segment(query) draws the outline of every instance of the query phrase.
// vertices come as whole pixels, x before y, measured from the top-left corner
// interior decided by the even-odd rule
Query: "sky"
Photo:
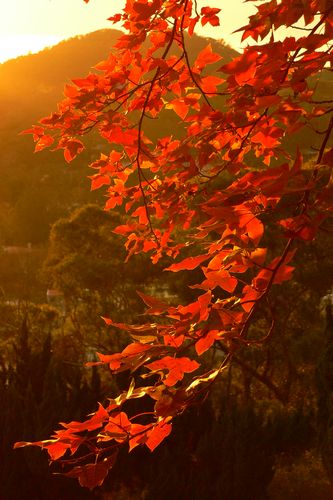
[[[0,0],[0,62],[31,52],[36,52],[44,48],[55,44],[64,39],[104,28],[110,28],[114,27],[107,19],[121,8],[123,0],[92,0],[87,4],[82,0]],[[242,0],[199,0],[199,6],[207,5],[221,8],[220,20],[222,25],[216,29],[205,28],[200,30],[199,34],[225,40],[235,48],[240,48],[240,35],[231,35],[232,31],[247,23],[248,16],[255,11],[254,6],[249,3],[244,4]]]

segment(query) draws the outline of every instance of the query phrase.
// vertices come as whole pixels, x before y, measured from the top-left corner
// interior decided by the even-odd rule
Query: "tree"
[[[125,264],[126,253],[121,236],[114,233],[113,229],[126,221],[122,214],[105,211],[97,205],[88,204],[74,211],[69,217],[60,219],[51,227],[47,257],[43,266],[43,276],[48,288],[62,294],[64,313],[67,333],[72,332],[72,337],[83,359],[87,356],[83,349],[83,345],[87,345],[89,352],[93,349],[107,349],[118,350],[124,347],[128,341],[128,336],[110,336],[108,327],[101,318],[97,325],[96,318],[105,317],[112,311],[116,321],[133,321],[144,312],[144,306],[137,292],[149,293],[152,289],[157,293],[165,293],[178,299],[182,291],[179,283],[175,280],[164,279],[162,288],[158,278],[163,268],[161,262],[153,267],[147,254],[135,255]]]
[[[98,364],[106,364],[113,373],[138,372],[149,382],[145,387],[132,380],[127,391],[112,399],[84,421],[65,424],[48,441],[16,443],[16,447],[34,445],[47,449],[52,461],[60,460],[68,469],[67,476],[77,478],[82,486],[92,488],[102,483],[115,461],[119,447],[147,446],[152,452],[171,432],[172,419],[189,407],[202,401],[214,382],[236,356],[240,347],[257,347],[269,342],[283,311],[275,311],[271,288],[293,278],[293,258],[297,248],[320,237],[321,232],[329,230],[332,188],[330,178],[333,156],[331,145],[333,98],[318,99],[318,89],[329,81],[332,61],[333,0],[311,0],[306,2],[262,1],[248,24],[240,29],[243,39],[252,42],[230,62],[224,63],[209,44],[192,60],[187,49],[187,36],[192,36],[197,24],[219,26],[219,8],[200,7],[191,0],[128,0],[122,12],[110,18],[113,23],[121,22],[126,33],[120,37],[107,60],[98,64],[95,71],[65,87],[65,99],[54,113],[26,132],[33,134],[37,151],[51,146],[63,150],[66,161],[71,162],[84,148],[83,137],[93,129],[109,144],[108,151],[93,162],[92,189],[107,186],[106,210],[124,207],[130,221],[115,228],[116,233],[126,236],[127,258],[147,251],[155,264],[165,255],[176,260],[164,270],[174,273],[181,271],[201,272],[201,281],[192,286],[198,293],[190,303],[172,306],[161,300],[141,294],[149,310],[146,324],[128,325],[104,318],[111,329],[126,329],[134,339],[121,353],[98,353]],[[176,136],[150,136],[148,123],[168,114],[182,131]],[[148,411],[139,414],[131,413],[131,399],[144,398]],[[317,132],[310,135],[314,151],[302,147],[302,136],[308,129]],[[273,228],[278,237],[268,246],[267,232]],[[212,365],[208,367],[205,352],[216,350]],[[295,37],[282,30],[295,25],[300,35]],[[307,167],[302,159],[307,154]],[[262,329],[255,329],[260,320]]]
[[[57,309],[44,305],[40,306],[27,302],[19,304],[0,302],[1,319],[0,324],[1,353],[0,360],[0,391],[3,410],[0,417],[1,433],[0,457],[3,464],[0,474],[0,497],[10,500],[17,498],[31,498],[40,499],[48,497],[52,499],[61,498],[88,498],[88,494],[81,494],[76,484],[69,485],[67,480],[60,481],[49,473],[47,464],[40,454],[23,453],[19,454],[11,452],[13,441],[19,439],[41,439],[51,431],[59,420],[67,420],[71,418],[82,418],[89,411],[97,395],[101,398],[101,391],[97,392],[98,374],[86,370],[78,363],[69,363],[64,359],[61,342],[64,336],[59,332],[61,321]]]
[[[120,236],[113,233],[113,228],[120,223],[121,219],[119,215],[104,211],[96,205],[86,205],[71,214],[68,218],[59,219],[51,228],[48,255],[43,267],[43,274],[49,288],[59,290],[63,295],[66,317],[71,319],[79,349],[82,350],[84,344],[100,346],[103,336],[105,346],[106,326],[102,320],[96,325],[96,317],[100,316],[105,317],[111,309],[117,311],[117,318],[120,322],[126,313],[128,322],[144,310],[135,291],[140,277],[143,278],[144,263],[136,261],[136,266],[130,265],[127,270],[124,262],[126,255]],[[123,342],[118,343],[115,337],[111,345],[124,348]]]
[[[323,298],[322,305],[324,310],[325,320],[325,344],[318,368],[317,376],[318,394],[318,407],[319,439],[323,463],[330,481],[333,485],[332,466],[333,461],[332,422],[332,337],[333,324],[332,305],[333,294],[331,292]]]

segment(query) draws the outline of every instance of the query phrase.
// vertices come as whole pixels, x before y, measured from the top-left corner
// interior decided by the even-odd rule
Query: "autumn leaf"
[[[195,344],[195,348],[198,355],[200,356],[210,348],[216,340],[220,338],[220,332],[217,330],[211,330],[204,334],[203,334]]]
[[[194,63],[193,67],[195,71],[197,71],[201,72],[202,69],[207,65],[212,64],[220,60],[221,56],[220,55],[213,52],[211,44],[208,44],[198,55]]]
[[[68,477],[77,478],[81,486],[89,488],[91,490],[103,483],[110,469],[114,464],[116,459],[117,453],[112,454],[112,455],[97,463],[74,467],[71,471],[63,474],[63,475]]]
[[[62,423],[62,426],[74,432],[81,432],[86,430],[91,431],[97,429],[101,427],[105,421],[109,419],[109,415],[103,406],[99,402],[99,407],[97,411],[90,416],[92,417],[82,422],[73,421],[69,423]]]
[[[190,385],[186,388],[186,392],[190,393],[197,387],[204,384],[209,383],[216,379],[220,372],[220,369],[215,369],[203,375],[194,378]]]
[[[208,23],[212,25],[213,26],[219,26],[220,24],[219,17],[216,15],[222,10],[218,8],[205,7],[201,7],[201,22],[202,26],[206,25]]]
[[[149,425],[145,425],[134,423],[131,427],[131,436],[129,440],[129,451],[131,451],[138,446],[142,444],[145,444],[147,440],[147,433],[146,431],[151,428],[150,427]]]
[[[159,417],[167,417],[174,416],[182,412],[186,407],[188,400],[188,394],[181,388],[177,390],[170,390],[169,388],[165,388],[157,399],[154,408],[155,414]]]
[[[243,308],[246,312],[250,312],[254,306],[256,302],[261,296],[263,292],[258,290],[255,288],[251,286],[246,285],[243,289],[243,293],[241,301],[241,304]],[[265,283],[267,284],[266,280]]]
[[[48,147],[54,143],[54,139],[52,136],[46,135],[42,135],[38,140],[36,145],[35,148],[35,152],[41,151],[47,147]]]
[[[80,95],[80,93],[75,86],[67,84],[66,83],[64,90],[64,95],[69,98],[72,99],[78,98]]]
[[[132,425],[127,416],[125,412],[119,412],[118,414],[110,416],[108,423],[104,426],[103,433],[101,434],[101,438],[104,442],[106,437],[106,440],[113,439],[117,442],[122,442],[127,439],[130,434]]]
[[[104,175],[96,174],[92,176],[88,176],[91,180],[91,191],[98,189],[102,186],[105,185],[109,185],[111,181],[110,182],[110,178],[108,175]]]
[[[65,160],[69,163],[79,154],[83,151],[84,147],[82,141],[78,140],[69,140],[64,143],[64,154]]]
[[[172,429],[172,425],[168,423],[163,420],[161,420],[153,429],[153,430],[148,433],[148,437],[145,443],[148,448],[149,448],[151,452],[154,451],[157,446],[170,434]]]
[[[148,314],[160,314],[163,312],[167,311],[169,307],[169,305],[154,297],[146,295],[141,292],[137,291],[138,294],[144,302],[149,308],[146,312]]]
[[[325,152],[322,159],[322,163],[327,165],[329,166],[333,166],[333,148],[331,148],[331,149]]]
[[[207,279],[203,281],[200,285],[195,285],[194,287],[200,288],[208,290],[210,289],[212,290],[218,286],[232,294],[237,286],[238,282],[237,278],[231,275],[230,272],[222,268],[222,261],[218,267],[219,270],[216,270],[210,266],[213,262],[213,261],[206,267],[202,269]],[[227,265],[227,260],[224,264]],[[239,272],[239,269],[236,270]]]
[[[230,74],[234,77],[238,85],[243,85],[247,83],[254,77],[256,70],[256,62],[258,55],[258,53],[252,50],[246,50],[244,54],[235,59],[231,62],[221,67],[219,71]]]
[[[60,441],[56,441],[56,442],[49,444],[45,446],[50,456],[51,460],[56,460],[60,458],[66,453],[67,449],[71,448],[71,444],[67,443],[64,443]]]
[[[209,258],[209,255],[205,254],[201,255],[199,255],[195,257],[190,257],[186,258],[180,262],[173,264],[166,268],[164,269],[167,271],[177,272],[183,270],[192,270],[199,266],[200,264]]]
[[[169,356],[165,356],[159,360],[145,365],[149,369],[154,372],[161,372],[164,374],[162,376],[163,382],[166,386],[173,386],[179,381],[183,379],[185,373],[190,373],[196,370],[200,366],[197,362],[186,357],[174,358]],[[166,371],[166,374],[163,373]]]
[[[202,90],[207,93],[216,93],[218,89],[216,88],[220,85],[225,81],[224,79],[211,75],[202,78],[201,81],[200,85]]]

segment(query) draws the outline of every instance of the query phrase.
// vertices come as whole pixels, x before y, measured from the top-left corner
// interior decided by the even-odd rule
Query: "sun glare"
[[[54,45],[60,41],[63,37],[56,35],[13,34],[7,34],[5,35],[0,35],[0,63],[2,63],[9,59],[15,58],[19,56],[38,52],[42,50],[46,47]]]

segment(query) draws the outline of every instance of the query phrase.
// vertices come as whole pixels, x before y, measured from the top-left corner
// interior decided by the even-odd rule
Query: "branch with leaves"
[[[102,406],[85,421],[65,424],[48,440],[35,443],[17,443],[16,447],[31,445],[46,448],[52,461],[62,461],[69,470],[65,475],[78,478],[81,485],[92,488],[103,483],[120,447],[128,446],[130,452],[139,445],[154,450],[171,432],[173,418],[204,398],[219,375],[233,359],[244,364],[237,356],[237,347],[269,341],[280,311],[275,311],[267,334],[261,339],[249,339],[250,328],[270,295],[272,287],[291,279],[294,268],[291,263],[298,245],[315,239],[332,212],[332,119],[326,127],[314,166],[305,168],[301,148],[292,154],[286,147],[286,139],[292,136],[297,144],[301,132],[319,116],[321,120],[332,111],[330,99],[318,101],[315,95],[316,84],[324,78],[332,63],[333,5],[331,1],[291,2],[287,0],[261,2],[248,24],[240,29],[243,40],[254,41],[230,62],[220,63],[221,57],[209,44],[191,61],[186,48],[186,37],[193,36],[197,24],[219,27],[219,8],[203,7],[199,13],[197,3],[190,0],[128,0],[122,12],[109,19],[115,23],[121,23],[124,30],[107,60],[97,64],[96,72],[65,87],[65,99],[54,113],[26,132],[33,134],[37,151],[51,146],[63,149],[66,161],[72,161],[84,148],[83,138],[93,127],[108,144],[108,151],[93,162],[92,190],[106,185],[107,211],[123,205],[130,221],[114,230],[126,238],[128,256],[147,251],[155,264],[162,256],[177,260],[164,270],[170,272],[201,270],[203,280],[191,287],[197,291],[197,299],[186,305],[171,306],[156,298],[141,294],[147,306],[148,323],[131,326],[105,319],[109,327],[128,331],[133,340],[121,353],[99,354],[97,364],[105,364],[115,375],[126,370],[153,382],[143,388],[132,382],[126,392]],[[177,133],[163,137],[151,137],[146,121],[162,119],[171,116]],[[279,228],[281,240],[287,238],[281,253],[265,245],[265,232],[269,224]],[[222,342],[226,353],[207,370],[199,357]],[[288,36],[275,41],[279,28],[296,26],[303,18],[304,22],[299,38]],[[130,401],[141,397],[147,404],[147,413],[131,415]],[[265,377],[252,370],[252,374],[268,386],[281,399],[280,391]],[[152,316],[158,316],[158,322],[152,322]]]

